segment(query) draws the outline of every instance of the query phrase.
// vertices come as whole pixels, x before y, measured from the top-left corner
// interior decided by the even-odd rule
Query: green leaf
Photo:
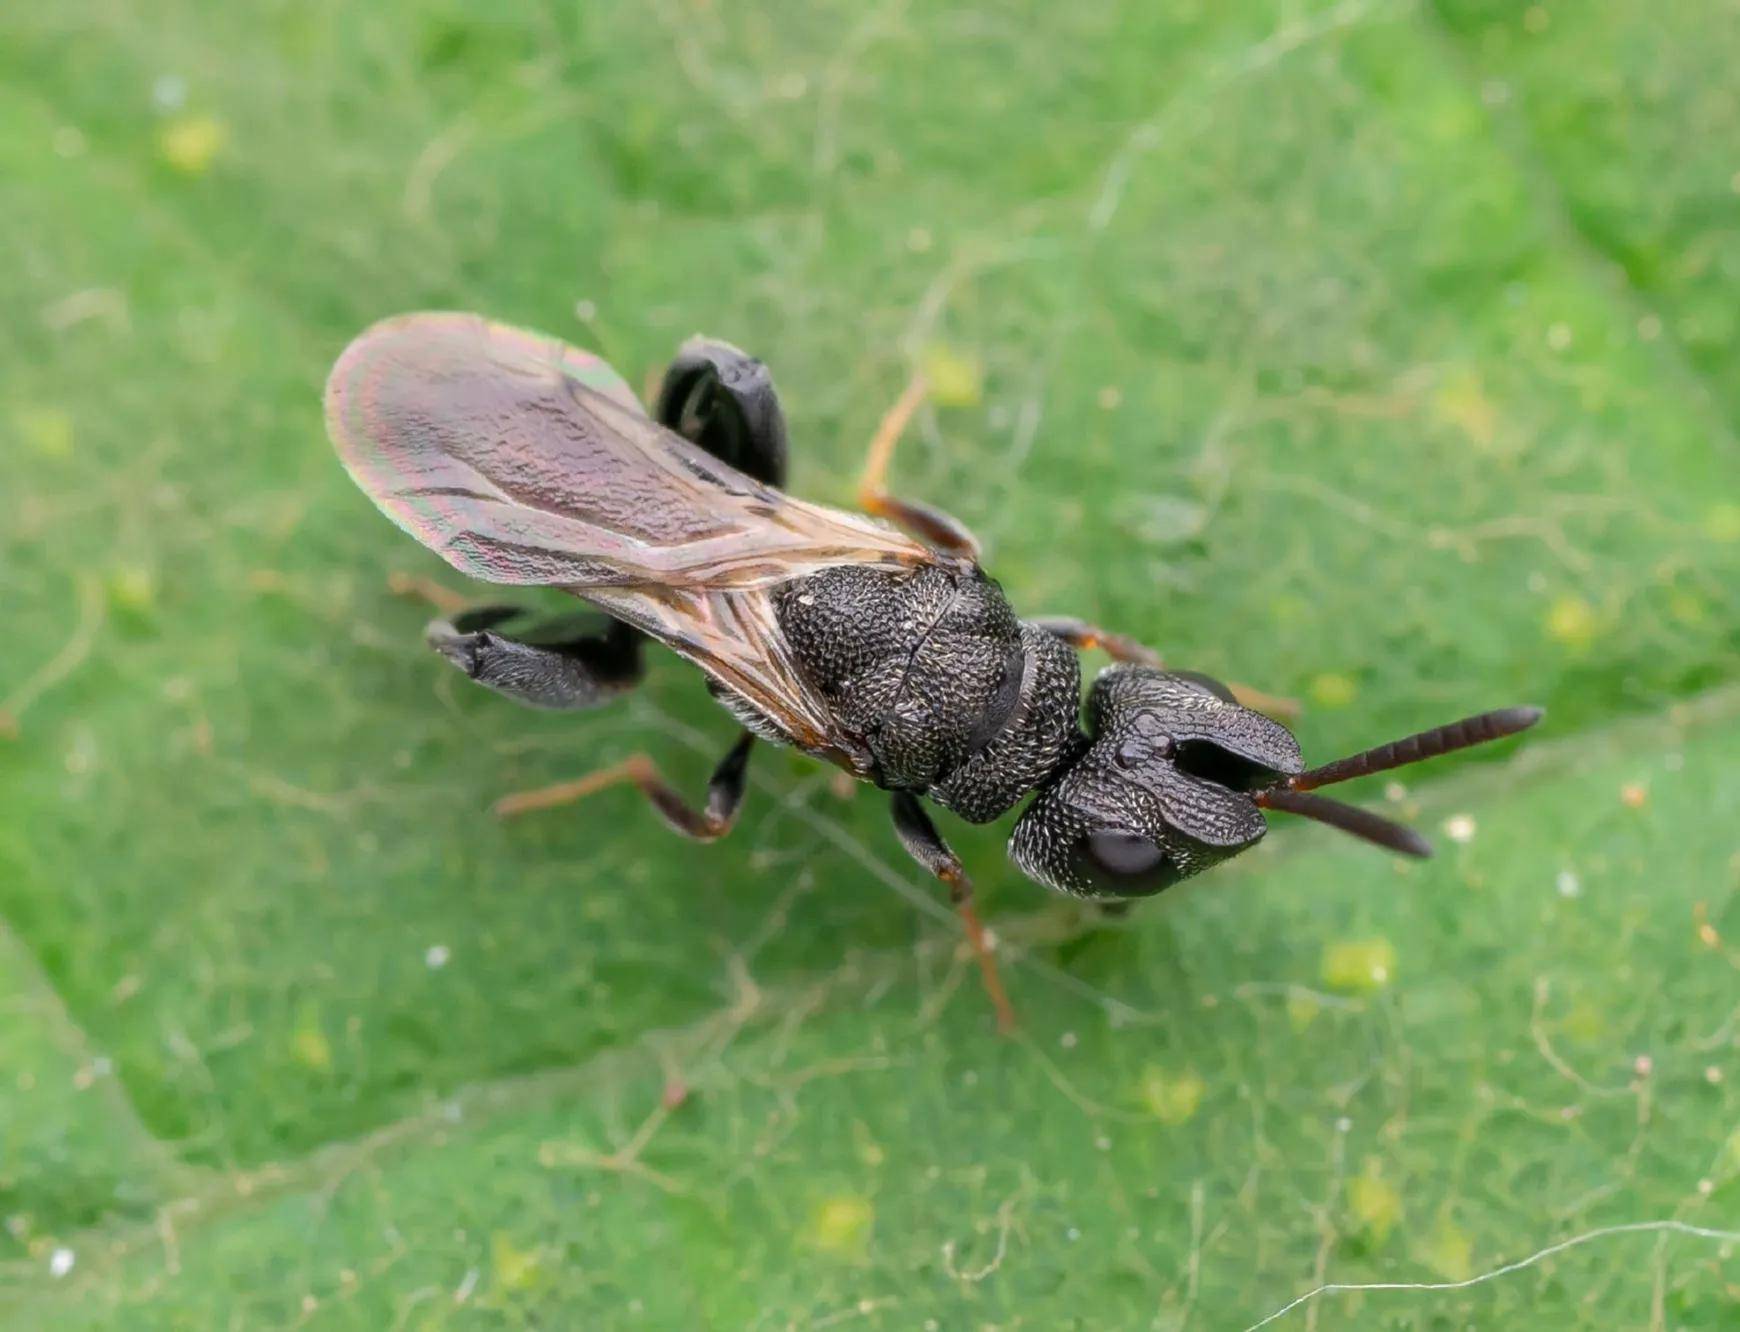
[[[1602,1227],[1663,1218],[1733,1228],[1739,702],[1740,569],[1733,513],[1740,264],[1733,247],[1734,44],[1698,5],[1291,4],[991,7],[501,5],[474,22],[438,0],[277,7],[72,0],[0,17],[0,606],[0,1312],[21,1326],[528,1326],[1247,1327],[1319,1281],[1457,1281]],[[842,800],[809,762],[766,751],[737,833],[711,848],[673,840],[629,790],[507,824],[489,802],[644,750],[694,792],[732,735],[695,678],[666,656],[633,701],[579,717],[522,712],[461,682],[419,645],[425,610],[390,593],[388,573],[447,578],[353,489],[322,436],[320,383],[346,339],[384,314],[467,307],[583,342],[641,386],[697,327],[753,349],[773,367],[791,418],[797,491],[847,502],[869,432],[916,368],[953,384],[901,445],[893,487],[959,513],[1023,613],[1074,613],[1155,643],[1171,661],[1307,700],[1301,743],[1324,758],[1504,701],[1545,703],[1550,721],[1514,762],[1476,755],[1355,792],[1443,835],[1438,860],[1408,867],[1307,825],[1112,924],[1045,897],[1003,860],[1003,830],[948,826],[1000,941],[1023,1035],[1000,1041],[940,894],[899,855],[877,792]],[[1322,1325],[1722,1325],[1736,1316],[1732,1261],[1711,1238],[1623,1231],[1466,1290],[1324,1295]]]

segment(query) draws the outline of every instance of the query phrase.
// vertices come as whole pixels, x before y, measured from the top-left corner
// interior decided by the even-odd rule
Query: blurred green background
[[[1634,1222],[1740,1230],[1740,152],[1740,14],[1705,0],[969,4],[339,0],[67,0],[0,13],[0,1316],[16,1327],[1247,1328],[1320,1282],[1464,1283],[1563,1240],[1565,1252],[1460,1289],[1328,1293],[1276,1321],[1285,1328],[1740,1326],[1737,1241]],[[424,609],[388,594],[389,573],[446,574],[351,487],[322,435],[318,389],[346,339],[383,314],[469,307],[598,349],[640,384],[696,329],[731,338],[771,362],[793,421],[796,490],[845,504],[865,439],[915,365],[939,386],[897,462],[897,488],[962,515],[1020,610],[1093,616],[1194,667],[1302,697],[1305,751],[1323,758],[1489,705],[1538,700],[1551,716],[1529,742],[1361,791],[1435,834],[1440,858],[1407,867],[1313,827],[1287,826],[1239,863],[1106,925],[1022,880],[1002,857],[1003,830],[944,825],[978,878],[1025,1028],[1000,1041],[946,909],[895,845],[873,792],[843,800],[813,763],[764,750],[737,834],[707,849],[667,836],[631,792],[506,826],[485,812],[496,794],[573,775],[643,746],[696,791],[733,727],[670,658],[627,706],[573,719],[526,712],[466,685],[418,645]]]

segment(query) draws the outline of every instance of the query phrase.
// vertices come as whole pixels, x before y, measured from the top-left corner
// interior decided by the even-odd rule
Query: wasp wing
[[[796,500],[737,471],[648,419],[625,382],[600,358],[555,340],[465,314],[423,313],[386,320],[363,333],[343,352],[326,385],[326,422],[340,457],[359,486],[393,521],[464,574],[494,583],[557,586],[579,595],[658,638],[748,701],[806,749],[831,752],[848,747],[786,646],[772,600],[773,590],[790,579],[843,563],[904,568],[935,561],[935,553],[867,518]]]

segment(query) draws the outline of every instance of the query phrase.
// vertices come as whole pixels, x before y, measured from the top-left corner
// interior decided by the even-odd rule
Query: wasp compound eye
[[[1160,892],[1183,877],[1163,848],[1150,838],[1122,830],[1100,830],[1083,836],[1075,845],[1073,858],[1079,871],[1101,892],[1118,897],[1145,896]]]

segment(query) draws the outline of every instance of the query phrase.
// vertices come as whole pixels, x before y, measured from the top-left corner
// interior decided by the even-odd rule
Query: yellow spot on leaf
[[[1480,452],[1490,452],[1496,437],[1498,415],[1477,374],[1472,371],[1466,370],[1451,374],[1439,388],[1433,399],[1433,409],[1439,418],[1459,428]]]
[[[982,365],[978,358],[944,343],[934,343],[925,349],[922,366],[932,400],[943,407],[969,407],[978,405],[982,399]]]
[[[1321,1012],[1321,1004],[1314,996],[1302,993],[1289,994],[1286,1004],[1287,1015],[1294,1030],[1300,1032],[1312,1024]]]
[[[1160,1068],[1151,1066],[1143,1072],[1139,1087],[1140,1098],[1149,1111],[1163,1123],[1170,1125],[1183,1124],[1194,1116],[1206,1091],[1206,1083],[1193,1069],[1170,1075]]]
[[[123,566],[110,573],[107,585],[108,596],[112,606],[119,611],[142,614],[151,610],[155,602],[155,582],[150,570],[137,566]]]
[[[1573,650],[1583,650],[1590,646],[1596,636],[1597,628],[1595,612],[1587,601],[1574,595],[1567,595],[1557,599],[1549,609],[1545,625],[1548,636]]]
[[[1733,542],[1740,541],[1740,504],[1725,502],[1715,505],[1707,511],[1704,523],[1706,531],[1713,539],[1723,542]]]
[[[1395,976],[1396,958],[1394,947],[1387,939],[1377,938],[1368,940],[1348,940],[1329,944],[1324,948],[1321,964],[1321,979],[1331,988],[1345,992],[1372,993],[1387,987]]]
[[[1375,1158],[1368,1158],[1360,1175],[1352,1179],[1348,1185],[1349,1212],[1360,1228],[1377,1244],[1383,1244],[1400,1216],[1402,1207],[1401,1197],[1396,1187],[1383,1177],[1381,1163]]]
[[[1442,1278],[1452,1281],[1466,1281],[1473,1273],[1472,1257],[1473,1241],[1448,1216],[1444,1216],[1421,1247],[1420,1254],[1422,1261]]]
[[[539,1248],[521,1249],[507,1232],[496,1231],[491,1235],[491,1265],[495,1290],[503,1292],[523,1291],[537,1285],[542,1275],[542,1254]]]
[[[1680,623],[1694,626],[1704,623],[1708,618],[1706,604],[1692,592],[1678,591],[1670,595],[1668,606],[1670,614]]]
[[[1578,1042],[1595,1042],[1609,1035],[1609,1024],[1603,1011],[1587,999],[1579,999],[1572,1005],[1559,1024],[1559,1029],[1568,1039]]]
[[[829,1253],[847,1256],[861,1255],[867,1248],[874,1219],[874,1207],[868,1199],[853,1195],[841,1195],[824,1200],[814,1210],[806,1237],[811,1246]]]
[[[332,1054],[330,1045],[316,1015],[311,1012],[305,1014],[291,1037],[291,1052],[296,1061],[305,1067],[316,1071],[325,1072],[332,1068]]]
[[[63,458],[71,455],[74,438],[74,423],[69,413],[58,407],[37,406],[20,408],[14,416],[15,428],[25,445],[41,456],[53,458]]]
[[[1313,702],[1325,708],[1344,708],[1356,700],[1358,690],[1356,682],[1347,675],[1327,672],[1316,675],[1309,684],[1309,693]]]
[[[1268,610],[1269,616],[1280,626],[1288,626],[1310,621],[1315,618],[1315,609],[1312,602],[1302,597],[1287,595],[1281,595],[1270,599]]]
[[[169,166],[187,175],[196,176],[205,174],[228,140],[228,128],[220,121],[208,115],[190,115],[178,116],[166,124],[159,134],[158,144],[160,155]]]

